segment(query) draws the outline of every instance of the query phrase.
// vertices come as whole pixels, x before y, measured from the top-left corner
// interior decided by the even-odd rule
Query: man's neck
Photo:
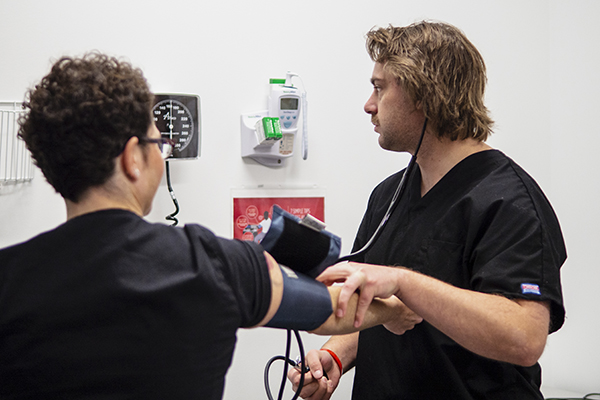
[[[434,186],[456,165],[464,159],[471,155],[481,151],[489,150],[492,148],[485,143],[470,139],[453,141],[446,139],[439,140],[430,137],[423,145],[423,151],[419,152],[417,160],[421,173],[422,180],[421,185],[421,195],[423,196]]]

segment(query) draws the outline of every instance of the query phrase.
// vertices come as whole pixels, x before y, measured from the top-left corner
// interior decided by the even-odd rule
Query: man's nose
[[[376,104],[373,98],[373,95],[371,95],[371,96],[367,101],[364,106],[364,111],[369,114],[376,114],[377,110]]]

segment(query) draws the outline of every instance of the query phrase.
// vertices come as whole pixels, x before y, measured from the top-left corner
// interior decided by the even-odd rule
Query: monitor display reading
[[[280,101],[280,106],[281,110],[297,110],[298,108],[298,104],[299,102],[297,98],[281,98]]]

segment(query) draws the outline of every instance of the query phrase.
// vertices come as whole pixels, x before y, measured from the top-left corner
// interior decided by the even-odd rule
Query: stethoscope
[[[390,217],[400,202],[405,192],[408,180],[414,170],[418,153],[424,137],[428,120],[426,117],[416,149],[407,166],[392,198],[384,216],[373,234],[368,241],[360,250],[339,258],[336,262],[350,261],[367,252],[376,242],[379,238]],[[298,398],[304,382],[304,373],[308,372],[302,341],[298,331],[294,331],[300,355],[297,360],[290,360],[291,334],[292,330],[287,329],[287,339],[285,356],[275,356],[270,359],[267,364],[264,371],[264,384],[268,399],[273,400],[269,383],[269,370],[274,361],[280,360],[284,360],[284,367],[283,376],[278,396],[278,400],[282,399],[284,386],[287,380],[287,375],[288,365],[297,368],[301,371],[300,383],[297,390],[292,400],[296,400]]]
[[[336,262],[350,261],[367,252],[374,245],[381,235],[386,224],[399,203],[406,189],[408,179],[411,175],[416,164],[417,155],[421,146],[426,130],[428,119],[425,118],[421,134],[414,154],[411,158],[398,186],[391,200],[387,210],[384,216],[380,222],[376,230],[365,245],[360,250],[339,258]]]

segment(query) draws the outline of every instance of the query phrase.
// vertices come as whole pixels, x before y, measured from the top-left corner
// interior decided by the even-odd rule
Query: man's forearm
[[[360,325],[368,305],[372,298],[396,296],[407,306],[436,328],[469,350],[482,356],[497,360],[525,366],[533,365],[542,354],[548,333],[550,315],[548,302],[528,300],[511,300],[503,296],[477,292],[456,287],[431,277],[403,268],[354,263],[341,263],[327,269],[317,278],[325,284],[344,281],[338,301],[336,313],[340,318],[348,315],[345,305],[359,290],[361,299],[356,315],[355,326]]]
[[[466,348],[483,356],[520,365],[533,365],[541,354],[545,345],[549,323],[549,305],[543,302],[520,300],[513,301],[502,296],[476,292],[458,288],[424,275],[403,269],[399,282],[399,290],[397,294],[410,307],[422,315],[424,319]]]

